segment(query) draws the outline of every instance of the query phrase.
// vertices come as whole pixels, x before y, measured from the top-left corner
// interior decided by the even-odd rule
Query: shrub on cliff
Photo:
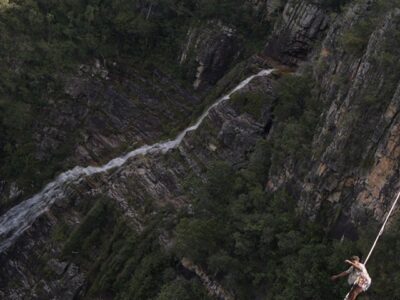
[[[323,8],[330,9],[336,11],[341,11],[341,8],[346,4],[350,2],[350,0],[324,0],[319,2],[322,4],[320,4]]]
[[[272,146],[272,168],[275,170],[291,159],[297,163],[300,171],[305,169],[299,165],[306,165],[307,161],[307,157],[311,154],[311,144],[315,129],[318,125],[319,115],[323,107],[318,101],[318,98],[312,93],[316,87],[311,75],[307,72],[302,75],[286,75],[281,79],[276,87],[277,93],[277,102],[274,109],[275,119],[275,129],[273,133]]]
[[[374,24],[371,20],[365,19],[367,20],[362,20],[353,27],[352,29],[345,32],[342,38],[342,42],[345,50],[352,54],[357,55],[362,55],[363,52],[368,44],[369,38],[371,34],[374,29]]]
[[[227,289],[234,292],[238,299],[246,299],[253,298],[262,291],[267,299],[335,299],[346,293],[346,285],[333,286],[329,280],[329,276],[342,261],[341,256],[345,257],[354,251],[354,244],[350,248],[347,243],[332,245],[322,230],[315,224],[304,221],[296,214],[296,200],[287,192],[282,190],[272,195],[264,193],[262,183],[254,182],[253,178],[246,175],[248,168],[235,172],[233,179],[227,181],[222,178],[219,179],[219,184],[231,189],[230,196],[221,201],[218,193],[211,194],[207,192],[216,182],[211,178],[196,188],[204,191],[196,194],[202,196],[194,199],[193,216],[187,216],[179,222],[177,229],[177,239],[176,250],[178,255],[192,258],[216,278]],[[217,175],[219,167],[227,168],[217,163],[209,173]],[[256,157],[252,163],[256,163]],[[221,186],[220,191],[225,190]]]

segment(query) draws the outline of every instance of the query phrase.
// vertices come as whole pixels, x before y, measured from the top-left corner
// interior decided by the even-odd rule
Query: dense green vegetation
[[[239,169],[219,160],[209,165],[204,182],[195,177],[189,178],[185,184],[187,193],[193,201],[193,208],[180,211],[167,207],[149,216],[144,229],[139,233],[134,231],[108,199],[99,199],[87,212],[84,221],[70,233],[61,222],[60,227],[55,229],[53,237],[56,242],[64,244],[62,258],[77,262],[88,274],[88,283],[83,298],[108,297],[115,299],[210,299],[200,280],[192,274],[188,275],[181,265],[180,260],[185,257],[202,267],[208,274],[239,299],[299,299],[339,299],[345,295],[349,288],[344,280],[334,284],[329,277],[348,268],[342,261],[354,254],[362,256],[366,254],[378,229],[378,224],[370,224],[360,230],[361,236],[358,241],[340,241],[330,238],[328,225],[335,214],[326,214],[327,219],[320,223],[306,220],[297,209],[297,196],[293,191],[282,188],[272,194],[266,193],[264,189],[270,173],[280,169],[287,159],[292,159],[298,163],[297,169],[306,168],[310,157],[312,133],[316,126],[321,107],[315,90],[319,87],[311,78],[311,73],[306,69],[302,75],[283,75],[274,88],[277,97],[273,107],[275,127],[270,140],[260,139],[249,156],[247,164]],[[400,296],[400,288],[386,283],[397,280],[400,263],[397,257],[399,249],[400,220],[396,220],[384,235],[368,265],[374,283],[368,293],[378,299],[395,299]],[[271,106],[271,99],[260,94],[251,94],[236,95],[232,100],[235,109],[257,118],[265,105]],[[163,246],[161,240],[171,241],[167,248]]]
[[[308,299],[341,299],[349,289],[345,282],[334,284],[329,280],[329,276],[346,268],[343,260],[354,254],[365,255],[377,231],[377,223],[364,228],[358,241],[338,241],[331,238],[327,225],[332,220],[326,220],[321,224],[304,219],[297,209],[297,194],[289,189],[281,188],[273,194],[265,192],[265,184],[271,174],[288,168],[303,175],[310,163],[313,136],[323,107],[317,96],[318,86],[309,70],[300,75],[283,75],[274,88],[275,101],[258,91],[232,96],[233,108],[258,120],[266,105],[273,106],[274,129],[268,139],[260,139],[249,155],[247,163],[239,168],[220,161],[213,162],[208,168],[204,181],[190,177],[185,184],[188,196],[193,200],[193,208],[180,211],[167,207],[148,215],[143,230],[137,233],[108,199],[97,199],[92,207],[85,207],[85,219],[71,231],[63,221],[53,232],[53,242],[63,245],[61,259],[78,264],[89,276],[82,298],[140,299],[211,299],[200,280],[180,264],[181,258],[188,258],[203,269],[239,299],[303,300]],[[252,47],[256,47],[259,35],[264,35],[267,29],[251,9],[238,0],[214,1],[210,0],[114,1],[86,0],[49,1],[15,0],[0,9],[0,49],[5,53],[0,59],[0,65],[4,71],[0,76],[0,177],[19,179],[22,185],[38,187],[63,166],[62,161],[70,153],[68,146],[62,147],[50,161],[41,161],[35,157],[35,144],[32,139],[34,120],[50,100],[66,97],[62,91],[62,74],[74,72],[79,64],[98,58],[107,64],[113,61],[123,62],[127,67],[150,69],[157,65],[185,82],[188,69],[175,67],[176,55],[190,23],[218,18],[236,26]],[[399,279],[400,221],[396,220],[383,237],[368,266],[374,283],[369,293],[377,299],[400,299],[400,288],[395,284]],[[374,88],[378,83],[370,81],[371,89],[357,99],[361,108],[357,113],[366,115],[373,110],[377,116],[396,87],[400,35],[394,31],[381,52],[374,57],[374,66],[384,67],[393,71],[380,90]],[[370,18],[364,18],[343,36],[342,43],[350,54],[359,56],[364,52],[376,21],[376,12],[372,9]],[[346,167],[361,160],[359,149],[364,142],[365,129],[355,122],[351,145],[345,149],[351,160]],[[325,1],[323,7],[339,11],[347,0]],[[360,116],[348,115],[353,119],[364,121]]]
[[[268,96],[260,92],[249,92],[247,93],[240,93],[234,94],[231,98],[231,102],[233,107],[237,109],[242,113],[247,113],[257,120],[261,117],[262,110],[268,100]]]
[[[398,6],[400,3],[398,0],[380,0],[378,1],[374,1],[368,2],[369,9],[365,11],[363,15],[359,17],[349,30],[344,33],[342,37],[342,43],[345,50],[351,54],[359,56],[363,54],[367,46],[372,33],[377,28],[378,24],[382,23],[383,19],[388,17],[390,12],[392,8]],[[359,2],[365,5],[364,0]]]
[[[286,161],[293,159],[297,162],[296,170],[308,167],[313,132],[316,126],[321,107],[313,90],[317,87],[307,72],[301,76],[286,75],[282,78],[276,88],[279,102],[274,106],[275,120],[278,124],[270,140],[260,140],[249,159],[248,167],[237,170],[223,162],[217,162],[208,170],[206,183],[200,184],[195,180],[190,185],[190,192],[195,202],[192,213],[183,217],[176,228],[177,239],[176,250],[178,257],[188,257],[203,266],[240,299],[253,299],[262,293],[264,299],[339,299],[347,293],[348,287],[345,281],[335,284],[329,280],[330,275],[341,272],[348,267],[342,261],[353,253],[361,256],[366,255],[378,230],[377,224],[371,224],[367,227],[360,228],[361,237],[355,242],[345,240],[341,242],[330,238],[327,225],[336,217],[333,213],[327,215],[325,220],[316,222],[306,221],[296,208],[298,195],[293,191],[281,189],[272,194],[265,193],[264,188],[269,173],[281,170]],[[400,266],[400,260],[391,257],[398,251],[399,243],[396,238],[400,229],[400,222],[396,221],[391,230],[380,242],[379,248],[370,261],[368,266],[373,279],[373,286],[369,293],[379,299],[392,298],[400,292],[398,288],[384,289],[385,281],[392,276],[397,276],[395,269]],[[246,109],[246,103],[238,101],[235,104],[242,103]]]
[[[235,293],[239,299],[252,299],[260,292],[264,293],[266,299],[318,299],[324,297],[328,299],[337,299],[344,289],[333,287],[329,281],[329,274],[333,272],[340,257],[352,252],[349,245],[329,242],[322,230],[314,224],[303,224],[295,210],[295,199],[283,190],[273,195],[263,193],[263,184],[254,180],[255,171],[250,165],[248,169],[236,172],[225,163],[216,163],[208,173],[208,181],[195,194],[197,201],[194,208],[194,215],[182,219],[177,227],[177,255],[188,257],[199,264],[207,266],[209,272],[221,280],[224,286]],[[253,156],[250,162],[264,165],[259,161]],[[327,295],[328,289],[332,295]],[[266,147],[261,144],[257,147]]]
[[[350,2],[350,0],[325,0],[320,2],[322,7],[328,9],[330,9],[334,11],[341,11],[341,8],[346,4]]]
[[[257,294],[262,293],[264,299],[339,299],[347,293],[348,288],[344,280],[336,284],[330,282],[329,276],[347,269],[343,261],[353,253],[366,255],[377,232],[377,226],[371,226],[362,230],[363,236],[356,242],[331,240],[324,229],[315,223],[304,221],[296,211],[296,199],[283,189],[272,195],[264,193],[262,184],[254,180],[255,174],[252,165],[257,164],[269,168],[267,163],[258,159],[253,154],[248,169],[236,171],[224,163],[217,163],[209,170],[206,183],[193,192],[196,202],[193,215],[182,218],[177,227],[177,252],[179,256],[185,256],[208,268],[209,272],[221,280],[225,287],[235,292],[239,299],[254,299]],[[394,299],[400,290],[396,287],[385,288],[388,279],[398,276],[396,269],[400,266],[400,261],[395,257],[399,250],[400,243],[397,238],[400,230],[400,224],[398,220],[382,239],[368,266],[373,280],[373,285],[369,293],[379,299]],[[263,143],[258,146],[258,150],[265,147]]]
[[[337,299],[347,294],[348,288],[345,279],[335,284],[329,280],[330,276],[347,268],[343,261],[352,254],[365,255],[377,231],[377,224],[373,224],[361,231],[361,238],[356,242],[335,240],[330,237],[326,226],[329,220],[319,223],[305,220],[297,209],[297,197],[290,190],[281,189],[272,194],[264,192],[264,187],[273,166],[277,152],[285,151],[287,157],[297,158],[292,149],[301,146],[305,149],[299,158],[306,167],[311,139],[308,131],[316,126],[315,119],[319,109],[312,91],[316,86],[305,72],[305,75],[287,75],[280,79],[277,87],[279,102],[275,106],[275,122],[283,122],[275,137],[268,141],[261,138],[253,150],[245,167],[237,169],[224,162],[215,162],[209,166],[204,183],[196,177],[188,178],[185,185],[188,193],[193,200],[193,208],[179,212],[166,208],[151,216],[145,229],[140,233],[133,232],[106,199],[99,200],[88,213],[81,225],[70,234],[64,246],[64,255],[88,269],[89,283],[85,298],[89,299],[94,296],[107,295],[119,299],[208,299],[207,293],[197,277],[190,278],[181,271],[180,259],[184,257],[205,269],[209,275],[216,279],[239,299],[253,299],[261,294],[263,299]],[[400,261],[395,257],[400,245],[397,238],[400,228],[398,220],[382,239],[368,266],[374,282],[370,294],[382,299],[399,295],[399,290],[392,285],[388,290],[386,282],[392,276],[397,276],[395,271],[400,265]],[[284,127],[294,123],[298,134],[294,143],[277,150],[275,143],[287,136]],[[160,246],[160,235],[174,241],[173,248]],[[239,99],[236,105],[246,107],[246,103]],[[270,104],[269,100],[263,103]]]
[[[174,227],[175,217],[172,210],[168,208],[149,218],[146,228],[140,233],[135,232],[122,216],[120,211],[116,209],[111,199],[101,198],[96,200],[87,213],[82,223],[71,232],[67,231],[64,225],[59,225],[53,232],[53,238],[55,242],[63,244],[62,259],[67,259],[76,263],[88,274],[89,285],[84,292],[84,299],[91,299],[98,296],[107,296],[116,299],[172,299],[172,295],[178,299],[192,299],[205,300],[209,299],[199,280],[191,275],[186,277],[181,274],[181,267],[178,258],[166,250],[160,245],[159,236]],[[48,277],[56,276],[49,271]],[[85,209],[81,209],[84,214]]]
[[[215,162],[209,169],[204,184],[194,179],[188,179],[188,191],[194,199],[194,206],[190,212],[184,211],[178,214],[172,209],[166,208],[149,218],[148,226],[140,233],[135,233],[114,208],[110,199],[99,199],[89,211],[84,221],[72,232],[67,234],[63,257],[76,262],[89,273],[89,283],[83,299],[91,299],[98,296],[107,296],[116,299],[210,299],[198,278],[185,275],[179,262],[182,257],[188,258],[205,269],[239,299],[253,299],[261,294],[263,299],[339,299],[349,290],[345,280],[335,283],[329,280],[330,276],[347,268],[343,261],[352,254],[365,255],[370,246],[377,231],[377,223],[363,229],[363,234],[357,242],[331,240],[323,226],[302,219],[296,210],[296,199],[287,191],[281,190],[273,194],[264,193],[263,187],[269,168],[268,143],[261,139],[251,156],[247,167],[239,170],[235,169],[223,162]],[[396,299],[400,294],[396,285],[387,285],[387,281],[395,280],[400,263],[398,259],[400,224],[398,219],[383,237],[369,263],[368,268],[373,279],[373,286],[368,293],[379,299]],[[160,236],[172,238],[175,233],[175,248],[167,250],[160,244]],[[58,232],[56,238],[60,241]]]
[[[312,91],[315,85],[309,73],[303,75],[285,75],[275,87],[278,96],[274,108],[276,127],[272,139],[259,141],[251,156],[247,168],[235,170],[225,163],[218,162],[209,169],[206,184],[192,183],[190,191],[195,199],[194,214],[181,219],[177,227],[176,255],[188,257],[200,265],[206,266],[210,273],[219,278],[225,287],[234,292],[238,299],[253,299],[260,292],[264,294],[266,299],[317,299],[326,295],[326,289],[332,290],[332,300],[343,294],[343,286],[333,287],[328,279],[340,257],[354,246],[336,243],[329,240],[322,229],[311,223],[304,223],[296,212],[296,200],[288,191],[282,190],[274,194],[266,194],[263,189],[271,168],[280,169],[285,161],[291,159],[304,166],[309,158],[313,133],[316,126],[321,107],[316,101]],[[270,105],[270,101],[261,95],[245,94],[238,95],[232,99],[234,106],[259,118],[260,105]]]

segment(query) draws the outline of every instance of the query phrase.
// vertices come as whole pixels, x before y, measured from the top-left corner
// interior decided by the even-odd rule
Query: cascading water
[[[108,171],[108,170],[122,166],[128,159],[141,155],[158,152],[165,153],[179,146],[187,133],[196,130],[212,109],[224,101],[229,100],[231,95],[245,86],[255,77],[266,76],[270,74],[273,69],[260,71],[258,74],[248,77],[226,95],[221,98],[208,108],[199,118],[194,125],[190,126],[184,130],[174,139],[150,145],[145,145],[124,155],[111,160],[103,166],[95,167],[91,166],[87,167],[80,167],[78,166],[59,175],[54,181],[47,184],[41,192],[22,202],[10,209],[0,217],[0,254],[4,251],[13,244],[13,243],[25,230],[29,228],[36,219],[52,206],[56,200],[64,197],[64,190],[67,185],[77,182],[83,176],[87,176]]]

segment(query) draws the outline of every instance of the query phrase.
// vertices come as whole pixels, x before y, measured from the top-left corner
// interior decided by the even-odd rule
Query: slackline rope
[[[387,215],[383,224],[371,248],[367,257],[364,262],[364,265],[366,265],[381,235],[382,235],[386,225],[397,203],[400,197],[400,192],[399,192],[390,210]]]
[[[386,225],[392,213],[393,212],[400,197],[400,192],[399,192],[392,206],[387,215],[375,240],[369,252],[367,257],[364,262],[364,265],[366,265],[374,250],[380,237],[383,233]],[[350,294],[350,292],[349,292],[344,299],[345,300],[347,300]]]

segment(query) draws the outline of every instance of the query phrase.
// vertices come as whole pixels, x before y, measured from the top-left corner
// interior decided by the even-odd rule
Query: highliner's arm
[[[362,270],[358,262],[353,262],[349,260],[345,260],[345,263],[347,263],[351,265],[355,268],[361,271],[362,271]]]
[[[336,275],[331,276],[331,280],[334,281],[339,278],[347,276],[349,273],[348,271],[343,271],[345,272],[342,272]]]

